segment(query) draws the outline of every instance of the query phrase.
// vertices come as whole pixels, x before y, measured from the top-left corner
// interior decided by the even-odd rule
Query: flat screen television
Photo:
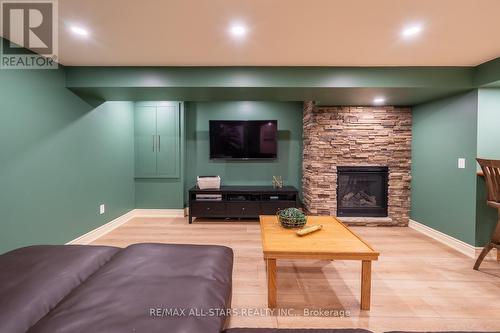
[[[229,121],[209,120],[210,146],[210,159],[275,159],[277,156],[277,120],[239,121],[231,120]]]

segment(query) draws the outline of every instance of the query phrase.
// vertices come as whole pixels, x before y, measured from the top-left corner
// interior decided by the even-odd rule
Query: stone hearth
[[[305,209],[312,215],[337,215],[337,166],[383,166],[389,168],[388,192],[388,217],[379,218],[365,217],[350,217],[342,220],[348,224],[389,225],[407,226],[409,221],[411,168],[411,110],[407,108],[400,108],[383,106],[379,107],[316,107],[313,102],[305,102],[303,120],[303,192]]]

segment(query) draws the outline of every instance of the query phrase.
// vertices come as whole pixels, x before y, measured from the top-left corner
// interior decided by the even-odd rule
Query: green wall
[[[500,89],[485,88],[413,107],[412,185],[412,200],[411,219],[475,246],[482,246],[488,241],[497,221],[497,210],[486,206],[486,191],[484,178],[475,175],[480,166],[475,162],[476,157],[491,159],[500,159]],[[457,169],[457,157],[467,158],[466,169]]]
[[[186,104],[186,174],[185,189],[187,190],[195,184],[197,175],[220,175],[224,185],[270,185],[273,174],[283,176],[286,185],[291,185],[301,188],[302,159],[302,103],[293,102],[237,101],[239,102],[191,102]],[[269,161],[239,161],[209,160],[209,120],[265,120],[275,118],[278,122],[278,159]]]
[[[478,94],[478,138],[477,142],[478,146],[478,156],[480,157],[492,159],[500,159],[500,88],[495,89],[479,89]]]
[[[184,184],[182,180],[176,179],[135,179],[135,204],[136,208],[145,209],[182,209],[184,206],[184,199],[183,194]]]
[[[477,146],[477,90],[467,93],[415,106],[413,110],[412,174],[412,195],[411,218],[416,221],[470,244],[475,244],[476,194],[476,165],[475,161]],[[466,158],[466,169],[457,169],[457,160],[460,156]]]
[[[133,104],[129,102],[106,102],[94,110],[66,88],[64,68],[57,70],[0,70],[0,253],[17,247],[34,244],[54,244],[67,242],[113,219],[134,208],[133,159]],[[100,216],[97,209],[100,203],[106,203],[106,213]]]
[[[478,126],[477,149],[477,156],[482,158],[491,159],[500,159],[500,89],[479,89],[478,96]],[[497,222],[498,214],[497,210],[486,205],[486,187],[484,177],[477,177],[477,195],[476,218],[476,245],[483,246],[488,241]]]

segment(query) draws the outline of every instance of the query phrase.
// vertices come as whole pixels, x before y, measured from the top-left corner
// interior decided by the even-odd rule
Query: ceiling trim
[[[375,97],[384,96],[390,105],[413,105],[466,91],[474,88],[473,79],[475,72],[475,67],[65,67],[67,87],[93,105],[108,100],[174,100],[197,101],[236,100],[255,100],[294,101],[313,100],[322,105],[372,105]]]
[[[475,69],[471,67],[66,67],[66,83],[68,88],[74,88],[107,87],[111,88],[124,87],[146,87],[185,88],[190,87],[261,88],[265,87],[272,88],[407,88],[473,88],[473,77]]]
[[[495,59],[494,59],[484,63],[476,67],[475,68],[475,72],[473,78],[473,84],[478,87],[500,87],[500,57]]]

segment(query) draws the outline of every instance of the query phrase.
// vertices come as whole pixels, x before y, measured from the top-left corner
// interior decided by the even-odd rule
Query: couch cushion
[[[56,308],[28,332],[67,332],[157,332],[220,333],[226,320],[224,316],[196,316],[187,312],[182,315],[181,309],[188,311],[192,309],[205,310],[230,307],[233,254],[231,249],[218,246],[148,244],[139,244],[130,246],[119,253],[107,264],[61,302]],[[168,313],[169,309],[178,309],[177,313]]]
[[[19,332],[25,332],[51,310],[67,295],[109,260],[120,249],[112,247],[94,246],[84,246],[42,245],[22,248],[0,255],[0,332],[14,333]]]

